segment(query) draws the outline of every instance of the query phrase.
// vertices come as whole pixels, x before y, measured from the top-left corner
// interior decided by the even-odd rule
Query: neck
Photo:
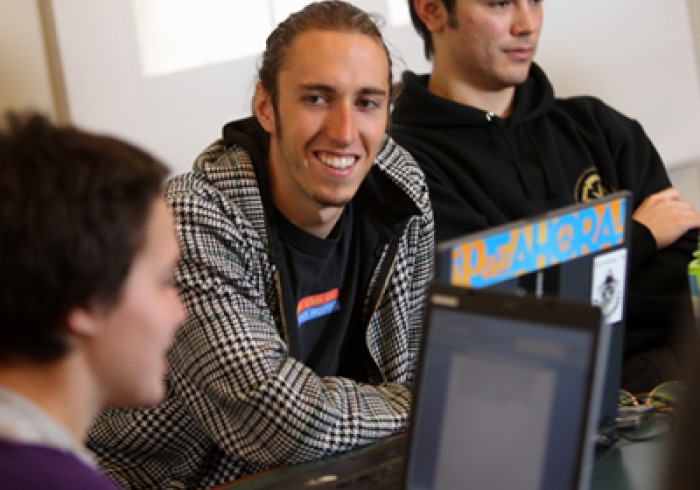
[[[434,68],[429,79],[428,90],[435,95],[458,103],[488,112],[492,112],[502,118],[511,116],[515,94],[515,86],[510,86],[503,88],[495,89],[483,87],[471,81],[460,78],[456,72],[449,67],[442,68],[438,66],[439,60],[436,58]]]
[[[0,368],[0,385],[19,394],[39,407],[55,422],[67,430],[77,446],[83,446],[89,426],[101,407],[96,401],[95,391],[91,390],[91,382],[76,365],[81,362],[70,354],[66,358],[50,364],[23,363]]]
[[[309,210],[304,211],[303,209],[295,208],[293,213],[278,206],[278,208],[286,218],[296,226],[313,235],[320,238],[327,238],[339,220],[343,212],[343,208],[329,207],[321,209]]]

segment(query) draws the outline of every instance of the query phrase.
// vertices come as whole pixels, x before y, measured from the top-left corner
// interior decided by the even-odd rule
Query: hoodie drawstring
[[[525,196],[530,201],[533,197],[533,193],[522,172],[517,153],[514,149],[507,131],[501,119],[497,117],[495,113],[491,112],[487,112],[485,115],[487,121],[495,125],[501,132],[506,142],[506,145],[512,161]]]
[[[552,199],[558,197],[558,192],[551,182],[551,178],[547,169],[546,161],[543,157],[540,151],[539,146],[535,140],[534,136],[532,134],[530,124],[525,124],[525,130],[531,144],[535,150],[538,160],[540,163],[545,184],[548,199]],[[547,125],[547,135],[551,141],[551,133]],[[556,149],[554,145],[549,145],[555,153]],[[558,161],[557,154],[552,156]]]
[[[526,198],[533,199],[533,192],[522,171],[519,157],[514,145],[502,119],[498,118],[494,112],[487,112],[485,116],[488,122],[495,124],[503,136],[517,174],[520,183]],[[554,186],[548,169],[547,160],[540,151],[540,147],[532,133],[531,124],[523,124],[529,142],[534,149],[543,176],[546,192],[546,199],[553,199],[558,197],[558,191]],[[555,154],[550,157],[558,162],[558,157],[554,145],[550,144],[549,146]],[[548,144],[552,138],[548,126],[547,130]]]

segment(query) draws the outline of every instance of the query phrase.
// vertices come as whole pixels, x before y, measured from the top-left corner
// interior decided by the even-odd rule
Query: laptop
[[[265,477],[250,481],[256,489],[291,488],[413,490],[465,488],[467,481],[469,489],[545,489],[570,490],[587,489],[592,466],[595,430],[605,373],[606,351],[610,331],[598,306],[554,298],[540,298],[484,289],[477,290],[435,283],[429,287],[422,345],[412,404],[412,416],[407,435],[393,437],[368,447],[325,460],[278,470]]]
[[[600,307],[556,298],[540,298],[497,291],[467,289],[434,283],[429,290],[427,316],[416,388],[413,404],[403,488],[413,490],[464,488],[464,481],[472,489],[587,489],[593,463],[596,431],[605,378],[610,325],[603,321]]]
[[[613,327],[608,357],[608,373],[599,420],[598,447],[603,450],[616,441],[618,436],[616,423],[618,396],[621,379],[626,305],[627,253],[629,247],[631,230],[631,192],[620,191],[601,198],[567,206],[447,241],[438,243],[436,279],[453,285],[479,289],[484,288],[515,292],[525,291],[538,296],[551,296],[588,303],[600,306],[605,320]]]

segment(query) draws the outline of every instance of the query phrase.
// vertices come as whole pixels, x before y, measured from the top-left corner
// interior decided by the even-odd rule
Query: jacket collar
[[[428,90],[429,74],[419,75],[407,70],[402,77],[401,92],[396,102],[392,117],[394,124],[421,127],[450,129],[471,126],[486,126],[490,124],[491,119],[487,117],[488,111],[461,104],[436,95]],[[552,109],[555,103],[553,88],[545,73],[537,64],[533,62],[527,80],[516,88],[513,111],[508,123],[511,128],[539,117]]]
[[[390,177],[383,165],[384,160],[390,159],[390,153],[395,145],[391,139],[385,136],[377,158],[354,198],[353,202],[363,218],[376,227],[380,234],[386,237],[399,236],[407,221],[414,215],[419,214],[418,206]],[[267,220],[271,220],[274,215],[266,161],[269,150],[269,136],[254,117],[228,122],[223,128],[223,140],[227,149],[238,145],[250,154],[264,207]]]
[[[66,429],[56,423],[38,406],[16,392],[0,387],[0,438],[20,443],[44,446],[52,448],[72,454],[89,466],[95,468],[96,464],[91,454],[84,448],[76,445]]]

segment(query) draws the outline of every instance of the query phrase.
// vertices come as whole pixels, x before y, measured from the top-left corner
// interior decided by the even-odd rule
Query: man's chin
[[[316,195],[315,198],[316,203],[323,208],[344,208],[352,199],[354,193],[350,196],[345,195],[341,196],[336,195],[329,193],[325,195]]]

